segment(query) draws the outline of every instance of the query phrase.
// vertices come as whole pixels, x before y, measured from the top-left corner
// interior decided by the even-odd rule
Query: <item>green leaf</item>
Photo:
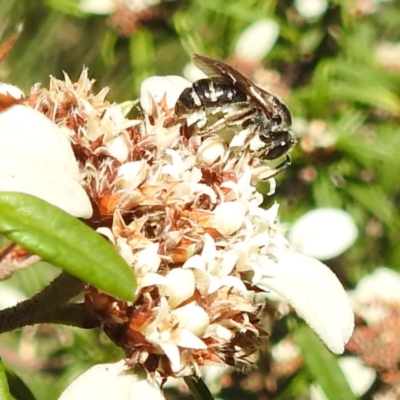
[[[79,7],[79,0],[46,0],[47,5],[52,8],[63,13],[76,17],[81,18],[85,16],[85,14]]]
[[[336,400],[340,397],[340,400],[356,400],[357,398],[353,393],[344,375],[337,362],[337,357],[330,353],[313,331],[304,324],[302,324],[294,331],[294,337],[297,344],[301,350],[305,366],[314,379],[321,387],[329,400]]]
[[[3,400],[12,400],[12,398],[9,389],[6,373],[2,360],[0,358],[0,398]]]
[[[314,183],[312,187],[313,193],[313,197],[318,207],[325,207],[342,208],[342,201],[340,196],[336,188],[326,173],[321,171],[318,175],[318,179]]]
[[[380,220],[386,224],[390,229],[395,230],[399,229],[398,218],[397,212],[395,207],[382,190],[381,186],[375,185],[366,185],[351,183],[347,183],[344,189],[346,193],[353,197],[359,204],[363,206],[373,214]]]
[[[36,197],[22,193],[2,192],[0,196],[0,231],[12,241],[56,266],[111,295],[127,300],[133,300],[136,284],[133,272],[112,246],[101,236],[82,222],[66,213],[60,209]]]

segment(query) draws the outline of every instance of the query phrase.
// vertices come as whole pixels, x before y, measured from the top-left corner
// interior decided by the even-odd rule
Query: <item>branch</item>
[[[100,321],[89,311],[84,303],[77,303],[75,304],[66,304],[57,309],[53,310],[53,314],[47,316],[43,316],[43,319],[38,323],[46,323],[59,324],[73,326],[85,329],[91,329],[96,328],[101,326]]]
[[[40,292],[31,298],[24,301],[13,307],[5,309],[0,311],[0,333],[8,332],[29,325],[40,323],[54,315],[55,310],[60,309],[60,305],[65,305],[70,299],[82,292],[85,284],[77,278],[66,273],[62,272],[58,277]]]

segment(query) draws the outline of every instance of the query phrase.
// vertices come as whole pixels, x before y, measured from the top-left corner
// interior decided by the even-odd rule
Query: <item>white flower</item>
[[[279,364],[290,362],[297,358],[301,356],[301,352],[298,346],[291,341],[292,340],[284,339],[272,348],[271,353],[275,361]]]
[[[208,314],[203,308],[193,303],[191,303],[175,309],[171,309],[164,297],[162,297],[157,312],[155,319],[143,331],[148,341],[159,346],[164,352],[170,361],[172,369],[177,372],[184,368],[181,358],[179,348],[198,349],[207,349],[206,344],[199,338],[204,334],[210,323]]]
[[[194,275],[192,271],[187,269],[174,269],[166,275],[164,284],[165,288],[161,287],[161,293],[168,297],[168,302],[171,308],[174,308],[193,295],[195,288],[195,279]]]
[[[243,204],[237,201],[233,201],[220,204],[216,207],[214,214],[209,220],[207,225],[215,229],[225,236],[231,235],[237,231],[241,227],[244,222],[245,214],[245,209]]]
[[[365,365],[358,357],[348,356],[338,358],[339,366],[348,381],[349,385],[355,396],[360,397],[364,395],[367,392],[374,382],[376,378],[376,373],[374,369]],[[321,387],[317,384],[310,385],[310,399],[313,400],[328,400]]]
[[[357,228],[353,220],[349,214],[343,211],[338,209],[320,208],[307,213],[295,222],[291,228],[289,234],[289,239],[292,250],[300,252],[322,260],[327,260],[338,256],[354,243],[358,235]]]
[[[351,388],[353,392],[357,397],[361,397],[367,392],[374,382],[376,378],[376,372],[373,368],[368,366],[362,362],[360,358],[352,356],[345,356],[338,359],[339,365],[347,379]]]
[[[209,138],[204,141],[201,145],[198,150],[198,155],[197,153],[198,160],[206,165],[211,164],[215,162],[219,159],[221,160],[225,154],[226,150],[225,151],[225,146],[223,140],[217,136],[218,137]]]
[[[378,267],[373,273],[362,278],[355,289],[349,293],[349,295],[354,311],[366,321],[370,325],[383,321],[392,311],[387,306],[395,303],[400,304],[400,275],[396,272],[388,268],[382,267]]]
[[[187,79],[192,82],[202,79],[207,78],[207,75],[196,66],[195,66],[193,62],[188,62],[185,66],[183,70],[183,76]]]
[[[323,14],[327,10],[328,6],[328,0],[296,0],[294,5],[299,14],[306,19],[313,19],[317,18]]]
[[[38,197],[60,208],[74,216],[82,218],[89,218],[92,214],[92,207],[88,196],[80,183],[80,175],[77,162],[74,156],[69,139],[63,133],[60,128],[39,112],[27,106],[21,105],[14,105],[0,113],[0,191],[10,191],[27,193]]]
[[[184,89],[191,86],[191,82],[180,76],[154,76],[144,80],[141,85],[140,92],[140,103],[142,108],[148,115],[152,115],[154,112],[154,103],[160,103],[164,98],[168,108],[173,109],[180,95]]]
[[[354,316],[347,295],[339,281],[330,269],[317,260],[299,253],[287,252],[283,252],[274,254],[278,262],[271,261],[265,264],[263,270],[263,276],[259,281],[254,283],[265,290],[271,290],[284,298],[318,335],[321,339],[332,352],[338,354],[344,352],[344,347],[352,335],[354,327]]]
[[[79,9],[84,12],[86,13],[101,14],[110,14],[114,12],[116,10],[117,6],[117,1],[115,0],[81,0],[79,3]]]
[[[262,19],[252,24],[244,30],[238,39],[235,48],[235,54],[241,58],[250,61],[259,61],[264,58],[267,53],[272,49],[279,35],[279,25],[274,21],[270,19]]]
[[[147,374],[139,368],[133,369],[127,366],[125,361],[123,360],[113,364],[99,364],[91,368],[81,375],[66,388],[59,398],[59,400],[86,400],[90,399],[103,400],[164,400],[165,398],[161,390],[154,380],[149,379]]]

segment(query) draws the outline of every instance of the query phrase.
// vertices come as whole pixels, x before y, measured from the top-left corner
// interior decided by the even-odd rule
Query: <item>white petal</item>
[[[127,162],[121,165],[118,170],[118,176],[117,174],[116,184],[119,189],[123,189],[127,191],[134,190],[142,183],[146,176],[146,169],[144,161],[136,161],[134,162]]]
[[[344,347],[352,335],[354,327],[354,316],[347,295],[338,279],[330,269],[317,260],[302,254],[290,252],[283,252],[274,254],[279,262],[270,264],[265,268],[264,276],[257,286],[274,291],[285,299],[318,335],[331,351],[338,354],[344,352]]]
[[[178,346],[186,348],[207,350],[207,345],[197,336],[188,331],[182,331],[179,342],[178,341]]]
[[[158,252],[159,245],[156,243],[148,246],[142,250],[141,250],[136,254],[135,269],[139,271],[143,274],[147,272],[157,272],[160,266],[161,262],[161,258]]]
[[[223,157],[226,151],[224,143],[220,137],[215,138],[210,138],[205,140],[200,146],[197,152],[197,157],[201,163],[208,165],[212,164],[219,159],[223,159]]]
[[[80,184],[80,175],[77,162],[74,156],[69,139],[64,135],[60,128],[39,112],[27,106],[16,105],[0,113],[0,191],[8,191],[21,192],[33,195],[46,201],[77,217],[88,218],[92,215],[92,207],[88,195]]]
[[[289,234],[289,240],[292,246],[292,250],[297,251],[322,260],[330,259],[339,255],[354,243],[358,235],[357,228],[353,220],[349,214],[343,211],[338,209],[320,208],[307,213],[294,223]]]
[[[209,388],[212,393],[219,393],[221,389],[221,380],[223,375],[229,372],[230,367],[225,365],[210,364],[206,364],[201,367],[201,373],[202,377],[206,384]]]
[[[211,262],[215,259],[217,255],[216,246],[214,239],[210,235],[206,233],[204,236],[204,244],[201,256],[203,260],[207,263]]]
[[[95,230],[100,234],[104,236],[114,245],[115,245],[115,237],[110,228],[105,227],[101,227]]]
[[[195,288],[195,278],[192,270],[188,269],[177,268],[170,271],[166,276],[166,286],[164,290],[162,288],[162,294],[168,297],[168,302],[172,310],[173,309],[193,295]]]
[[[198,269],[204,271],[205,271],[206,267],[206,264],[203,258],[199,255],[193,255],[186,260],[182,267],[183,269],[190,268]]]
[[[215,209],[215,214],[209,220],[207,225],[215,229],[224,236],[228,236],[236,232],[242,225],[244,221],[245,213],[245,209],[242,203],[235,201],[230,202],[226,202],[218,205]]]
[[[324,393],[320,385],[316,384],[311,384],[309,390],[309,396],[310,400],[328,400],[328,399]]]
[[[232,276],[227,276],[226,278],[222,280],[223,287],[224,286],[231,287],[244,294],[248,293],[248,289],[246,287],[244,283],[240,278]]]
[[[67,387],[61,395],[59,400],[86,400],[90,399],[103,400],[117,399],[118,400],[165,400],[162,392],[155,381],[147,378],[147,374],[139,370],[135,371],[127,368],[125,361],[123,360],[113,364],[100,364],[91,368],[81,375]]]
[[[237,42],[235,49],[235,54],[247,60],[254,61],[258,61],[264,58],[264,57],[273,47],[279,35],[279,25],[271,19],[262,19],[252,24],[242,33]]]
[[[300,15],[307,19],[313,19],[318,17],[323,14],[326,10],[328,6],[328,0],[295,0],[294,5]]]
[[[145,274],[139,283],[139,287],[144,287],[156,285],[165,285],[166,283],[166,279],[164,276],[154,273],[149,273]]]
[[[345,357],[340,357],[338,361],[341,369],[346,377],[351,388],[353,392],[357,397],[361,397],[367,392],[374,382],[376,378],[376,373],[374,369],[364,364],[360,358],[352,356],[347,356]]]
[[[171,312],[172,315],[174,315],[179,323],[179,328],[190,332],[198,336],[202,336],[205,332],[210,323],[209,318],[207,313],[202,307],[198,306],[193,303],[190,303],[182,307],[176,309]]]
[[[179,76],[154,76],[144,80],[141,86],[140,93],[140,104],[145,112],[150,115],[153,113],[153,102],[159,103],[165,96],[167,107],[171,109],[175,106],[177,100],[184,89],[191,86],[191,83],[184,78]]]
[[[19,99],[24,97],[24,93],[17,87],[13,85],[6,83],[0,82],[0,93],[5,95],[9,95],[15,98],[15,99]]]
[[[118,161],[122,162],[126,161],[129,155],[129,149],[126,140],[123,136],[119,136],[117,137],[116,137],[107,144],[108,149],[111,156],[115,157]]]
[[[159,343],[159,345],[163,350],[166,355],[170,361],[172,370],[176,372],[180,370],[182,366],[181,365],[180,353],[178,348],[177,345],[169,343]]]

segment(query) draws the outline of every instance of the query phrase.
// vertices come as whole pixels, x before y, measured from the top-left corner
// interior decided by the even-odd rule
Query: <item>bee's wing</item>
[[[224,63],[220,61],[207,56],[198,54],[193,54],[193,60],[194,64],[205,73],[208,77],[222,77],[228,82],[233,84],[237,84],[243,86],[244,88],[248,85],[252,85],[252,82],[238,71],[229,65]]]
[[[210,77],[219,77],[224,79],[225,81],[241,87],[253,101],[257,102],[267,113],[267,115],[272,115],[273,111],[271,102],[276,98],[272,94],[256,86],[253,82],[238,71],[229,65],[204,55],[194,54],[193,59],[194,64],[206,74]]]

